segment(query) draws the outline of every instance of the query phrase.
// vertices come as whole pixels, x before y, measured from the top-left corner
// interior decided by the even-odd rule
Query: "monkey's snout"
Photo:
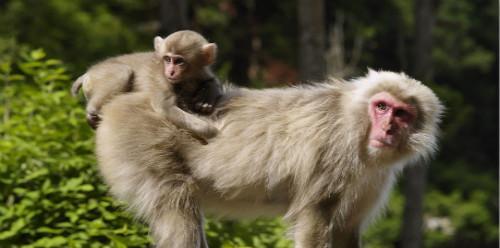
[[[89,125],[89,126],[95,130],[98,126],[101,120],[101,119],[97,114],[93,113],[87,113],[86,118]]]

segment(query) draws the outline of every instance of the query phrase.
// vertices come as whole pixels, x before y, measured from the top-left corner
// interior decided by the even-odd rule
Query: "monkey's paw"
[[[98,126],[101,120],[101,117],[97,114],[93,112],[89,113],[88,112],[86,116],[87,122],[91,128],[95,130]]]

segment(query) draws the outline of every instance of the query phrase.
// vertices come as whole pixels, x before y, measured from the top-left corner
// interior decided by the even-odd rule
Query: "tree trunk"
[[[299,29],[299,69],[300,79],[303,80],[313,81],[322,80],[326,77],[326,63],[325,54],[326,50],[325,41],[325,7],[324,0],[299,0],[298,3]]]
[[[405,172],[405,180],[404,191],[406,198],[404,210],[404,214],[403,225],[401,233],[402,248],[417,248],[422,247],[423,212],[423,197],[425,188],[427,168],[423,165],[416,165],[413,167],[407,168]]]
[[[415,48],[413,74],[421,80],[425,81],[429,81],[433,79],[432,54],[432,34],[435,21],[434,4],[434,0],[415,0]]]
[[[403,225],[401,233],[402,248],[417,248],[422,247],[423,217],[423,199],[426,182],[427,167],[423,165],[409,166],[405,172],[405,180],[404,191],[406,198],[404,210],[404,214]],[[418,79],[425,82],[431,81],[433,76],[432,65],[432,31],[434,24],[434,0],[415,0],[415,44],[414,65],[412,71],[413,76]]]
[[[179,30],[188,28],[187,5],[187,1],[183,0],[160,0],[160,27],[159,34],[162,36],[167,36],[172,33]]]
[[[231,33],[233,40],[233,44],[235,44],[231,53],[231,68],[229,72],[229,77],[230,81],[241,86],[245,86],[248,87],[250,83],[249,74],[249,70],[251,62],[252,53],[253,25],[252,21],[253,7],[253,1],[233,1],[234,8],[237,14],[233,18],[231,24],[238,28],[233,29]]]

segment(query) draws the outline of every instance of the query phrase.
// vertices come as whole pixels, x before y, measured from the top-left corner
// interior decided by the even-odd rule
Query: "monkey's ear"
[[[159,36],[156,36],[154,39],[154,46],[155,52],[157,56],[163,56],[161,55],[165,54],[165,46],[163,45],[165,40]]]
[[[203,45],[202,49],[205,59],[205,65],[210,65],[214,63],[215,63],[215,61],[217,53],[217,45],[214,43],[210,43]]]

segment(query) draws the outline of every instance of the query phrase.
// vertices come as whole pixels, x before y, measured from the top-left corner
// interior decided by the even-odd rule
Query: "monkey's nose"
[[[386,133],[387,135],[391,135],[395,134],[395,129],[391,127],[391,129],[390,127],[387,131],[386,129]]]
[[[97,114],[93,113],[87,113],[86,117],[87,121],[87,122],[91,128],[95,130],[98,126],[101,119]]]
[[[391,130],[392,126],[390,122],[385,122],[383,123],[382,123],[381,127],[382,131],[387,132],[390,130]]]

